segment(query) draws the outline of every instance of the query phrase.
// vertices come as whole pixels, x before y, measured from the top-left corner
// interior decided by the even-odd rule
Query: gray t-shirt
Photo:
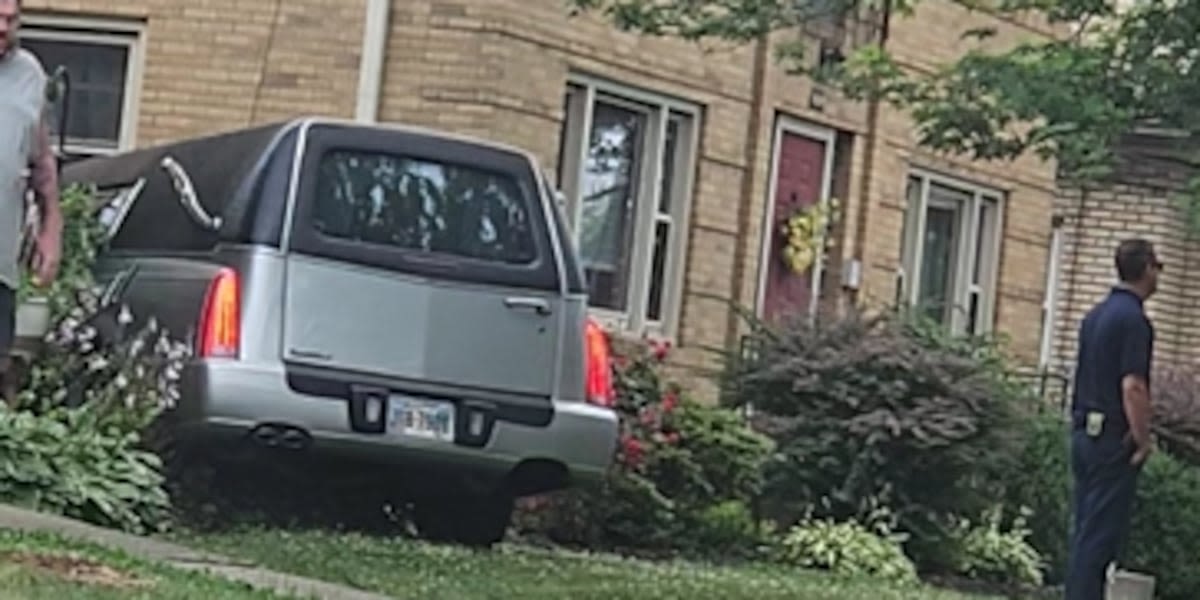
[[[25,213],[24,202],[29,164],[37,147],[35,135],[43,113],[47,75],[37,58],[24,49],[17,48],[0,57],[0,122],[0,283],[15,290],[19,283],[19,269],[20,239]]]

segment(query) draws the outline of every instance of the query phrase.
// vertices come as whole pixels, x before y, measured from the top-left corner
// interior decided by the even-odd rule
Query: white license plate
[[[395,434],[432,440],[452,442],[454,438],[455,424],[455,405],[449,402],[424,400],[401,396],[392,396],[389,400],[388,431]]]

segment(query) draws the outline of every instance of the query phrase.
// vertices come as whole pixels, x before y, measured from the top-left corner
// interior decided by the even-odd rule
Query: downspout
[[[375,123],[378,119],[381,101],[387,43],[390,26],[391,0],[366,0],[366,7],[360,63],[359,81],[355,114],[355,120],[362,123]]]
[[[878,124],[882,101],[877,98],[872,98],[869,104],[867,118],[867,128],[865,153],[861,172],[860,195],[860,208],[855,226],[855,235],[853,256],[865,274],[867,266],[864,259],[868,219],[870,211],[874,164],[874,160],[879,137]],[[879,38],[879,45],[881,50],[885,49],[889,37],[892,8],[892,0],[884,0],[883,12]],[[855,289],[851,295],[850,305],[857,305],[859,290]]]
[[[737,231],[744,237],[734,247],[733,272],[731,282],[732,299],[740,297],[744,284],[743,280],[746,274],[745,264],[749,250],[749,233],[752,210],[755,200],[754,191],[760,143],[765,96],[766,73],[769,60],[769,33],[762,33],[755,42],[752,70],[751,113],[747,126],[748,138],[744,147],[743,161],[745,169],[739,195],[741,205],[737,215]],[[725,337],[727,347],[735,347],[739,344],[737,336],[740,313],[736,310],[728,310]],[[757,284],[752,302],[757,302]],[[770,231],[764,231],[762,235],[769,235]]]

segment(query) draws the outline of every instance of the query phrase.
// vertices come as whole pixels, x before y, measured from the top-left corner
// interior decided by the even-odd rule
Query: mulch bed
[[[90,586],[120,589],[151,588],[152,582],[94,561],[70,555],[46,554],[22,552],[0,553],[0,563],[15,564],[31,570],[46,573],[66,581]]]

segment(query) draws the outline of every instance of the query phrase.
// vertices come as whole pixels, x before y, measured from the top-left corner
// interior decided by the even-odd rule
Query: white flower
[[[114,381],[114,385],[119,389],[125,389],[128,385],[128,380],[124,374],[118,374]]]
[[[127,325],[133,322],[134,319],[132,314],[128,307],[128,306],[123,305],[120,312],[118,316],[118,323],[123,325]]]
[[[137,399],[135,394],[128,394],[125,398],[125,402],[126,408],[131,409],[135,406]]]
[[[178,390],[172,387],[167,390],[163,398],[165,407],[171,409],[175,408],[180,398],[180,394]]]
[[[110,363],[103,355],[92,357],[88,362],[88,370],[92,372],[100,371],[108,367]]]

